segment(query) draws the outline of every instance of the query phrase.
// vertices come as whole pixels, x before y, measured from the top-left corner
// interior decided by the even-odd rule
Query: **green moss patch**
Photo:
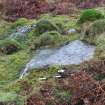
[[[101,19],[96,21],[95,22],[90,24],[91,25],[87,24],[89,25],[87,26],[82,27],[85,28],[81,30],[82,32],[83,38],[82,36],[83,40],[84,40],[90,43],[92,43],[96,44],[96,42],[100,35],[101,34],[104,32],[105,32],[105,19]],[[87,27],[87,28],[86,29],[86,27]],[[83,30],[84,30],[84,31],[83,32]]]
[[[29,55],[27,51],[20,51],[16,53],[11,55],[5,56],[0,56],[0,84],[5,84],[7,81],[7,83],[12,81],[18,78],[19,78],[21,70],[23,69],[21,68],[25,68],[24,67],[27,62],[29,58]]]
[[[31,47],[32,49],[36,49],[44,46],[48,46],[51,47],[51,46],[54,47],[54,46],[57,47],[57,46],[63,45],[64,42],[66,42],[68,40],[68,37],[67,36],[64,36],[57,32],[57,31],[50,31],[50,32],[46,32],[42,34],[40,37],[37,38],[36,37],[33,39],[33,43],[31,44]],[[36,38],[36,39],[35,39]]]
[[[9,34],[10,30],[11,32],[11,27],[12,23],[10,22],[8,22],[2,19],[0,19],[0,37],[4,37],[5,35]]]
[[[81,15],[79,21],[78,19],[78,23],[82,24],[83,23],[89,21],[94,21],[99,19],[103,19],[104,17],[104,16],[100,11],[93,9],[88,9],[84,11]]]
[[[61,31],[59,27],[56,26],[58,25],[56,25],[50,21],[46,20],[42,20],[40,21],[36,24],[35,34],[38,35],[36,36],[43,34],[45,32],[52,31],[56,31],[60,32]]]

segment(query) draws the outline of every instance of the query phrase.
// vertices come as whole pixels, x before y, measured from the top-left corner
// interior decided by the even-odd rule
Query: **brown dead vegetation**
[[[62,14],[71,15],[75,13],[76,14],[78,10],[75,5],[69,2],[69,3],[64,1],[62,2],[52,2],[50,3],[45,0],[41,1],[43,0],[10,0],[6,1],[8,0],[2,0],[4,1],[1,0],[0,4],[0,8],[1,14],[2,16],[9,20],[16,20],[16,19],[21,17],[30,18],[35,18],[42,14],[47,13],[51,13],[56,15],[57,13],[57,15]]]
[[[35,94],[28,98],[27,103],[27,105],[49,105],[48,102],[51,102],[51,105],[105,105],[105,83],[104,79],[100,81],[96,81],[94,78],[95,75],[99,73],[105,74],[105,61],[103,58],[102,60],[92,61],[92,62],[88,64],[88,68],[83,67],[83,69],[79,70],[75,70],[71,71],[67,70],[65,73],[66,78],[55,81],[58,82],[55,84],[57,84],[56,86],[51,83],[48,82],[43,85],[39,92],[39,94]],[[64,100],[57,99],[54,95],[54,89],[56,88],[63,91],[70,91],[72,95],[71,100],[70,98],[70,103],[68,103]]]
[[[86,0],[82,2],[80,1],[82,0],[1,0],[0,3],[0,12],[2,16],[9,20],[16,20],[16,19],[21,17],[30,18],[35,18],[42,14],[47,13],[51,13],[59,15],[63,14],[70,15],[70,16],[76,14],[78,14],[78,7],[85,8],[89,8],[98,6],[102,4],[103,5],[105,1],[103,0]]]

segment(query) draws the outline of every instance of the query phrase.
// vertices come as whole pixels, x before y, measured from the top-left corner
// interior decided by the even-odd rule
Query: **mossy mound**
[[[21,18],[19,19],[13,23],[12,27],[15,28],[19,26],[23,26],[28,24],[29,22],[29,20],[25,18]]]
[[[20,75],[20,73],[22,69],[23,67],[24,69],[24,67],[28,61],[30,57],[29,54],[30,53],[26,50],[21,50],[16,53],[13,53],[13,54],[6,56],[8,55],[0,55],[0,87],[2,83],[2,85],[10,83],[16,79],[18,79]]]
[[[67,39],[67,37],[60,34],[59,32],[55,31],[49,31],[51,32],[46,32],[41,35],[39,35],[41,36],[32,41],[33,42],[31,46],[31,49],[34,49],[39,48],[45,46],[51,46],[49,47],[54,46],[52,47],[62,45]]]
[[[10,33],[16,32],[18,27],[27,26],[33,24],[37,23],[36,22],[36,20],[35,19],[31,20],[29,20],[25,18],[21,18],[16,21],[12,23],[13,22],[9,22],[5,20],[2,18],[0,18],[0,39],[2,39],[9,36],[10,35],[12,34]]]
[[[85,10],[81,15],[79,21],[78,19],[78,23],[82,24],[83,23],[89,21],[93,21],[104,18],[104,16],[100,11],[93,9],[87,9],[89,10]]]
[[[68,16],[64,15],[61,15],[53,16],[49,14],[45,14],[45,15],[40,16],[39,20],[46,20],[50,21],[55,24],[63,31],[64,30],[65,31],[71,28],[76,28],[77,26],[76,21],[78,20],[76,18],[72,18]]]
[[[104,57],[105,55],[105,32],[101,34],[100,34],[98,38],[97,36],[96,43],[97,47],[96,48],[96,56],[99,56],[97,57],[102,56]]]
[[[59,27],[55,24],[48,20],[43,20],[39,21],[36,25],[35,33],[37,37],[38,36],[46,32],[51,31],[57,31],[61,33],[61,31]]]
[[[11,31],[11,28],[12,24],[11,23],[6,21],[2,19],[0,19],[0,37],[3,37]]]
[[[98,20],[93,23],[89,24],[91,25],[88,24],[87,26],[83,27],[85,29],[82,29],[82,35],[83,35],[82,39],[90,43],[96,44],[96,41],[100,35],[101,34],[104,32],[105,32],[105,19],[100,19],[102,20]],[[87,27],[87,28],[86,29],[86,27]],[[84,30],[84,31],[83,32],[83,30]]]
[[[20,49],[20,45],[19,44],[16,40],[4,40],[0,41],[0,52],[4,54],[11,54],[18,51]]]
[[[14,92],[0,92],[0,105],[10,105],[14,104],[15,105],[23,105],[24,103],[24,97],[20,96],[19,96]]]
[[[103,33],[105,30],[105,19],[101,19],[103,20],[98,20],[94,22],[92,26],[91,25],[89,32],[90,30],[90,33],[94,35]]]

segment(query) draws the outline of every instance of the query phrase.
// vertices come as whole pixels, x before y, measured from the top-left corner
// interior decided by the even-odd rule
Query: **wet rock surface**
[[[91,59],[91,57],[92,59],[94,54],[95,48],[95,47],[84,43],[78,40],[74,40],[76,41],[71,42],[64,46],[58,49],[50,49],[38,50],[36,56],[32,58],[32,59],[26,66],[22,73],[22,77],[27,72],[30,70],[38,68],[42,68],[46,66],[59,65],[68,65],[75,64],[77,65],[85,61],[87,61]]]

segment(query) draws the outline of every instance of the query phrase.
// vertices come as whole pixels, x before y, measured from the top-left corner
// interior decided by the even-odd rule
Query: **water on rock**
[[[82,63],[82,62],[90,60],[92,57],[93,59],[94,51],[95,51],[95,47],[90,45],[86,44],[79,40],[74,40],[76,41],[71,42],[68,44],[58,49],[46,49],[37,51],[37,52],[36,56],[32,58],[32,59],[26,66],[22,73],[20,78],[21,78],[30,70],[37,68],[42,68],[48,65],[48,66],[55,65],[64,65],[77,64],[75,65]]]

